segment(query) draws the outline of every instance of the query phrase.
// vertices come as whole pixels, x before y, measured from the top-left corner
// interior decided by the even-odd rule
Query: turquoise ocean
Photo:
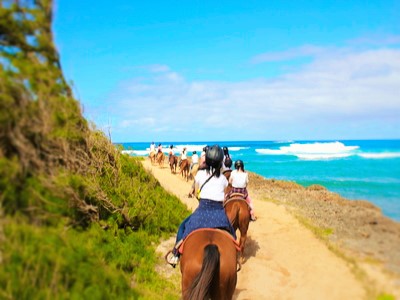
[[[222,146],[227,146],[233,161],[240,159],[244,161],[245,169],[258,174],[266,178],[293,181],[306,187],[314,184],[318,184],[351,200],[367,200],[381,208],[383,214],[395,220],[400,222],[400,140],[337,140],[333,141],[232,141],[214,142],[210,141],[196,142],[154,141],[157,146],[160,142],[166,154],[170,145],[174,146],[173,150],[178,155],[185,146],[190,156],[195,149],[199,154],[204,146],[218,144]],[[134,156],[143,156],[148,155],[150,142],[117,143],[123,146],[125,153]]]

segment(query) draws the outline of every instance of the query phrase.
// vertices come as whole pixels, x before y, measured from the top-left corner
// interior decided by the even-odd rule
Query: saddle
[[[227,204],[228,203],[235,200],[243,201],[248,205],[247,201],[246,200],[245,195],[242,193],[231,193],[229,198],[225,200],[224,200],[223,204],[224,208]]]
[[[233,171],[231,169],[227,169],[223,171],[222,174],[230,173]]]

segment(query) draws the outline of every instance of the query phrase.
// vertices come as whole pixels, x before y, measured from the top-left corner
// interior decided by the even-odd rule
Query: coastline
[[[315,184],[319,184],[349,200],[366,200],[381,208],[383,214],[393,220],[400,222],[400,172],[400,140],[370,140],[282,141],[234,141],[216,142],[227,147],[233,160],[240,159],[245,162],[246,170],[256,173],[266,178],[274,178],[278,180],[295,182],[305,187]],[[166,144],[164,154],[168,153],[170,144],[174,146],[173,150],[177,156],[184,147],[188,148],[188,153],[195,150],[200,152],[205,145],[215,142],[172,142]],[[125,152],[133,156],[148,156],[148,143],[131,142],[121,144]]]
[[[365,200],[349,200],[318,185],[305,187],[293,182],[270,179],[265,178],[255,173],[249,172],[250,181],[249,188],[251,194],[261,200],[273,202],[284,207],[299,219],[301,223],[312,230],[318,236],[327,243],[332,250],[352,262],[363,272],[380,286],[388,288],[400,298],[400,223],[393,220],[382,214],[381,209],[370,202]]]
[[[309,299],[319,295],[325,299],[375,299],[380,295],[391,295],[400,299],[400,259],[396,249],[400,243],[400,224],[382,215],[379,209],[367,201],[348,200],[319,186],[302,187],[296,183],[265,178],[249,171],[250,178],[249,193],[253,200],[258,220],[250,225],[248,247],[245,252],[248,259],[239,274],[236,299],[282,299],[283,295],[291,299]],[[167,163],[162,167],[151,165],[145,156],[142,164],[158,179],[163,187],[177,196],[192,210],[197,207],[197,200],[186,197],[191,183],[183,180],[179,174],[171,174]],[[160,250],[161,255],[172,246],[174,237]],[[169,270],[167,266],[162,272],[175,274],[179,278],[179,270]],[[332,289],[337,289],[341,292],[332,293]],[[267,290],[269,296],[264,295]]]

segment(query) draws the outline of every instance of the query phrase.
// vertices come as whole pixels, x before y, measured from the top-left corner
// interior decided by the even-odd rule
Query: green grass
[[[74,98],[61,70],[59,56],[52,39],[52,19],[53,1],[39,0],[35,1],[16,1],[9,5],[0,5],[0,27],[2,31],[0,53],[0,178],[0,299],[179,299],[179,293],[174,284],[159,276],[155,270],[157,259],[155,247],[162,238],[175,233],[180,222],[190,213],[178,198],[166,192],[152,175],[147,173],[139,160],[122,154],[100,130],[96,130],[83,116],[79,102]]]
[[[0,299],[179,299],[179,292],[174,287],[173,283],[169,282],[156,273],[154,268],[157,261],[157,256],[152,245],[158,243],[158,237],[149,235],[145,232],[137,232],[121,230],[104,230],[95,223],[86,230],[66,229],[62,223],[57,227],[37,227],[26,223],[20,218],[14,219],[6,218],[6,222],[4,227],[5,241],[0,247],[3,254],[2,268],[0,268]]]

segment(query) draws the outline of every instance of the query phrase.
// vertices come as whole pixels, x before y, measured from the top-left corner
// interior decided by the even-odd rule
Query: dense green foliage
[[[122,154],[103,134],[94,128],[83,118],[80,108],[63,76],[57,52],[53,44],[51,27],[52,15],[52,0],[4,1],[0,0],[0,299],[176,299],[179,293],[154,271],[157,258],[154,248],[163,236],[173,233],[188,212],[178,199],[164,191],[158,181],[144,170],[139,160]]]

